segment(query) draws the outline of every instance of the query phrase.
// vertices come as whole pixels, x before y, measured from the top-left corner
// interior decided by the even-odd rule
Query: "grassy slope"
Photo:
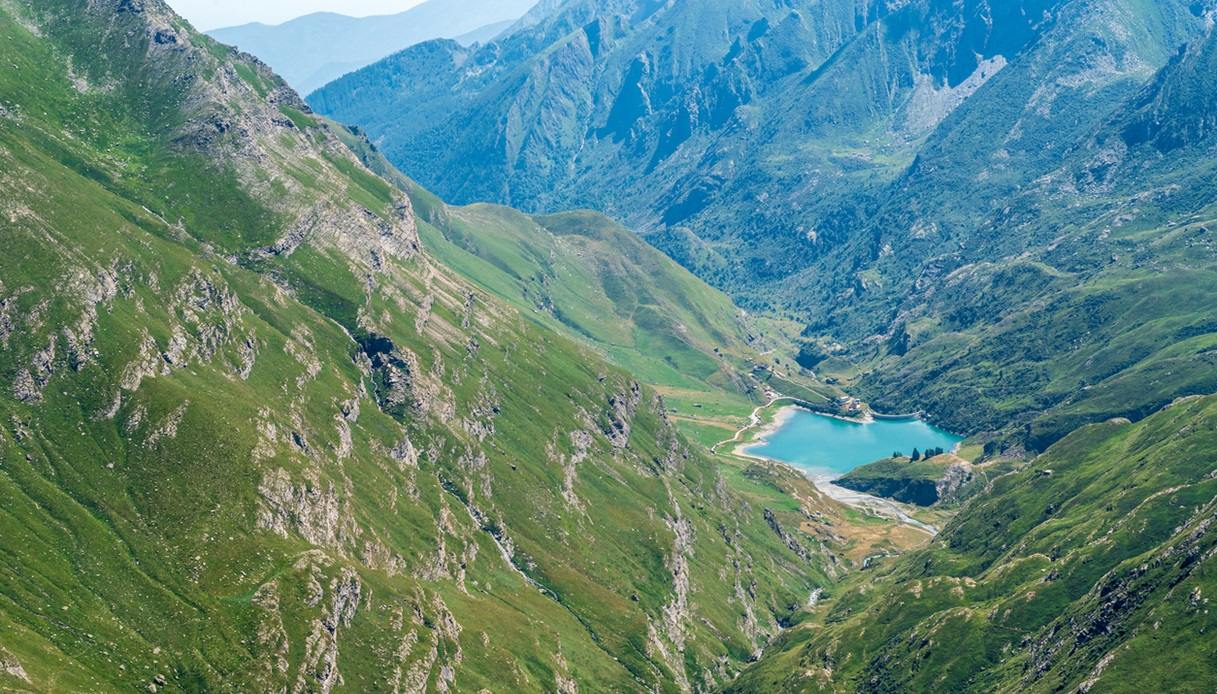
[[[614,360],[649,382],[690,389],[746,391],[746,385],[734,375],[739,366],[713,354],[716,347],[733,353],[739,363],[751,351],[738,311],[723,294],[714,291],[624,229],[593,213],[569,213],[534,219],[506,208],[479,205],[450,210],[441,226],[423,227],[423,237],[430,250],[454,267],[530,313],[540,313],[547,324],[564,326],[601,347]]]
[[[546,690],[569,678],[591,688],[672,690],[688,677],[703,681],[724,655],[729,672],[822,577],[813,540],[810,562],[797,556],[720,479],[716,467],[680,440],[645,389],[632,397],[630,378],[578,344],[535,325],[409,247],[410,214],[404,200],[347,155],[328,130],[294,105],[271,74],[192,33],[155,3],[83,6],[65,1],[0,11],[0,62],[4,111],[0,123],[3,340],[0,448],[0,562],[0,685],[51,690],[145,689],[157,674],[178,688],[403,689],[435,688],[450,676],[461,690],[500,685]],[[388,337],[408,365],[407,409],[382,408],[383,372],[370,370],[351,334]],[[348,226],[322,220],[290,255],[257,252],[328,204]],[[239,124],[206,141],[190,128],[213,117]],[[628,426],[628,448],[616,448],[604,433]]]
[[[736,691],[859,689],[867,691],[918,690],[1059,691],[1090,681],[1092,692],[1145,689],[1199,692],[1217,681],[1208,601],[1213,592],[1217,485],[1210,453],[1217,444],[1217,400],[1211,397],[1183,402],[1135,424],[1115,422],[1088,426],[1065,438],[1024,470],[996,480],[990,493],[973,501],[928,548],[891,561],[877,574],[863,575],[810,614],[761,664],[731,687]]]
[[[362,161],[409,194],[421,220],[419,236],[432,254],[479,287],[513,305],[540,325],[572,334],[660,391],[681,429],[708,447],[732,434],[770,389],[812,402],[831,402],[839,393],[800,369],[791,356],[797,351],[797,325],[772,316],[749,316],[734,306],[728,298],[609,218],[587,210],[534,216],[496,205],[449,206],[395,169],[380,153],[341,127],[337,131]]]

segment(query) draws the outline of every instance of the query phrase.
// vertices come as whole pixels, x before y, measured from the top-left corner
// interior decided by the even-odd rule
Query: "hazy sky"
[[[277,24],[299,16],[320,11],[331,11],[353,16],[399,13],[419,3],[423,0],[167,0],[168,4],[200,30],[205,30],[257,21],[269,24]]]

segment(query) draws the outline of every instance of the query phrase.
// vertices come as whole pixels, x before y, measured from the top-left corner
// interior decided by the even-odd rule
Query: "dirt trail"
[[[744,426],[737,430],[733,437],[717,443],[710,448],[710,453],[717,453],[719,448],[722,446],[739,442],[745,432],[759,425],[761,421],[760,416],[761,411],[773,405],[779,401],[791,399],[787,396],[775,395],[766,403],[755,408],[749,417],[749,422]]]

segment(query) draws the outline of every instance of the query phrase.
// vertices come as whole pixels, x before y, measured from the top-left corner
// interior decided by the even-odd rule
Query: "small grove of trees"
[[[812,371],[830,356],[827,352],[822,349],[817,345],[812,343],[802,344],[795,360],[797,364],[808,371]]]
[[[936,447],[932,448],[927,448],[923,453],[918,449],[914,447],[910,460],[914,462],[924,459],[927,460],[945,454],[945,450],[941,447]],[[899,451],[895,451],[892,455],[893,458],[901,458],[905,457],[903,453]]]

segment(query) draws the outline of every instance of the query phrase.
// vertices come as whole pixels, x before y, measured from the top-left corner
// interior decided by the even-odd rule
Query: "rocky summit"
[[[0,672],[0,691],[537,692],[1040,692],[1211,691],[1217,687],[1217,641],[1212,637],[1217,551],[1217,4],[1192,0],[786,0],[547,0],[475,41],[425,40],[301,97],[264,60],[198,32],[163,0],[0,0]],[[799,462],[863,448],[886,412],[926,432],[827,475]],[[792,420],[790,408],[808,410],[841,431],[832,451],[787,445],[781,463],[763,455]],[[381,37],[388,27],[369,17],[358,25]]]

